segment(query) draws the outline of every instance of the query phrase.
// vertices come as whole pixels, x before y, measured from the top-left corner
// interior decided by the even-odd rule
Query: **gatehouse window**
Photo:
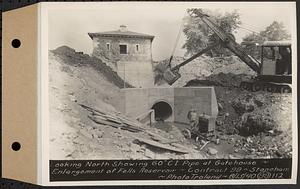
[[[120,49],[120,54],[127,54],[127,45],[119,45]]]
[[[140,45],[136,44],[136,52],[139,52],[139,46]]]

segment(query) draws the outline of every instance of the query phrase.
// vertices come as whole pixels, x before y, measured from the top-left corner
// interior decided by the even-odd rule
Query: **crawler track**
[[[290,84],[282,83],[266,82],[256,81],[254,82],[242,81],[240,85],[240,89],[241,87],[242,89],[254,92],[261,91],[265,91],[273,93],[291,93],[292,91],[291,85]]]

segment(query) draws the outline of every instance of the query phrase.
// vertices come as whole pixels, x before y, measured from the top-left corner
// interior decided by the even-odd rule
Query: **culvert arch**
[[[165,121],[171,117],[173,113],[173,110],[171,104],[163,100],[160,100],[156,102],[152,105],[151,109],[155,110],[154,111],[155,120],[158,121]]]

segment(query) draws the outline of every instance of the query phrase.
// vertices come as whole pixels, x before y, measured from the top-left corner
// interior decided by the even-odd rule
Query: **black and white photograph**
[[[64,3],[47,9],[48,80],[49,116],[48,134],[49,160],[132,160],[193,160],[290,159],[297,158],[296,83],[297,56],[296,41],[296,6],[292,3],[277,2],[253,3],[214,2],[206,3],[145,2],[125,3],[114,3],[80,4]]]

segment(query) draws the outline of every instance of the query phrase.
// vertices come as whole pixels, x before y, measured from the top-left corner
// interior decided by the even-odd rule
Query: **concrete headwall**
[[[127,115],[134,117],[137,117],[142,114],[148,111],[152,108],[155,103],[162,101],[167,102],[174,110],[174,95],[173,88],[162,88],[164,89],[156,88],[144,88],[146,89],[138,88],[131,88],[129,89],[121,89],[122,94],[123,92],[124,98],[124,103],[123,101],[124,106],[121,107],[120,111],[121,111]],[[172,115],[165,121],[173,121],[174,119],[174,115]]]
[[[186,87],[182,88],[149,88],[145,89],[137,88],[125,89],[121,89],[121,92],[124,97],[124,101],[119,108],[119,110],[128,115],[134,117],[136,117],[143,113],[148,111],[156,104],[160,102],[166,102],[170,106],[172,110],[172,114],[164,121],[171,121],[183,123],[188,123],[187,114],[190,109],[195,109],[200,114],[204,113],[210,116],[215,120],[217,116],[218,112],[217,102],[215,92],[213,87]]]
[[[174,88],[174,104],[176,108],[175,109],[175,122],[179,122],[186,123],[188,122],[187,115],[187,111],[193,109],[195,109],[199,115],[203,113],[207,115],[213,116],[217,116],[214,111],[218,107],[212,102],[216,101],[216,97],[214,91],[214,89],[210,87],[203,87],[199,88]]]

